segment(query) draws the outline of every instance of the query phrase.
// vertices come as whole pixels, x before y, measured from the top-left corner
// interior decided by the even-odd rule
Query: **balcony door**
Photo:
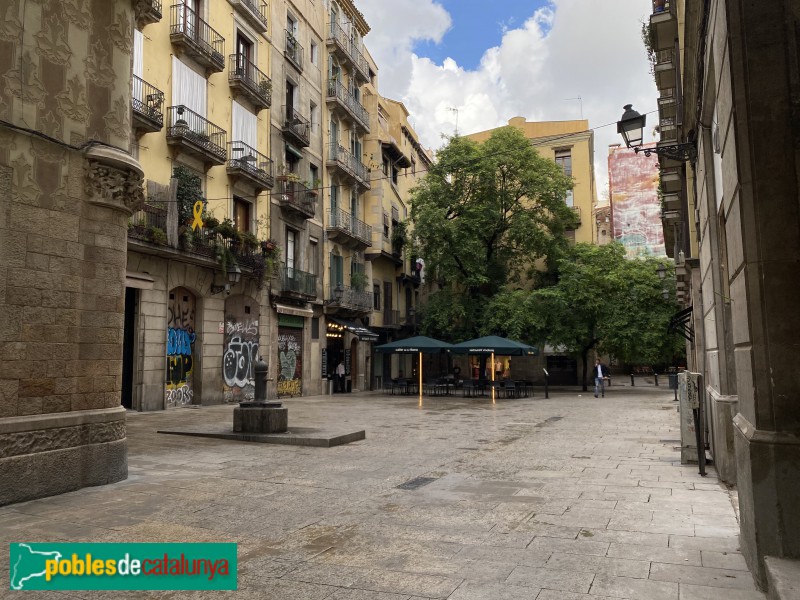
[[[286,229],[286,261],[287,275],[291,278],[295,277],[294,276],[296,245],[296,235],[295,231],[291,229]]]
[[[251,203],[239,197],[234,197],[234,224],[237,231],[242,232],[251,232]]]
[[[201,0],[184,0],[183,4],[178,4],[178,14],[181,24],[183,34],[193,39],[198,39],[200,34],[198,21],[202,8]]]
[[[237,32],[236,41],[237,69],[239,75],[247,78],[254,82],[255,80],[254,73],[249,72],[252,70],[250,65],[254,65],[253,47],[253,43],[245,36],[241,32]]]
[[[392,282],[384,282],[384,324],[388,324],[392,323],[392,294],[393,286]]]

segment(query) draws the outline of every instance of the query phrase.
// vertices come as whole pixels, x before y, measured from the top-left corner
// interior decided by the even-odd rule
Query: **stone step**
[[[767,556],[765,560],[769,589],[768,596],[770,600],[795,600],[800,598],[800,560],[785,559]]]

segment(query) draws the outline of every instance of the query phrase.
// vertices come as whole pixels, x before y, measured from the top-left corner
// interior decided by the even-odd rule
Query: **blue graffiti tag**
[[[191,346],[195,341],[196,335],[193,331],[189,331],[181,329],[172,328],[168,328],[167,356],[192,355]]]

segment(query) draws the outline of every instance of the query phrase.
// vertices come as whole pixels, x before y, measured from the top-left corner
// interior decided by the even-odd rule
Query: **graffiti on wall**
[[[278,363],[279,367],[277,393],[278,397],[297,396],[302,395],[302,345],[303,329],[284,327],[278,327]]]
[[[642,153],[637,154],[632,150],[620,147],[610,149],[608,162],[610,194],[613,216],[614,238],[625,246],[628,256],[666,256],[665,249],[658,185],[659,178],[658,161],[654,156],[647,157]]]
[[[225,308],[224,341],[222,364],[223,386],[223,394],[225,402],[240,402],[254,399],[255,393],[254,367],[259,355],[259,316],[257,303],[243,296],[227,298]]]
[[[193,294],[184,288],[176,288],[170,292],[167,310],[167,331],[166,376],[165,402],[166,408],[173,408],[192,404],[193,398],[193,383],[192,379],[194,362],[194,350],[196,337],[195,328],[195,299]]]

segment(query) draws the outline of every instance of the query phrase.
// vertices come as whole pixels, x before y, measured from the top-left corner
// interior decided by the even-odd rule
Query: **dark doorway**
[[[134,365],[135,333],[135,326],[138,301],[138,290],[134,288],[126,288],[125,293],[125,301],[123,345],[121,400],[122,406],[128,409],[133,409],[133,387]]]

